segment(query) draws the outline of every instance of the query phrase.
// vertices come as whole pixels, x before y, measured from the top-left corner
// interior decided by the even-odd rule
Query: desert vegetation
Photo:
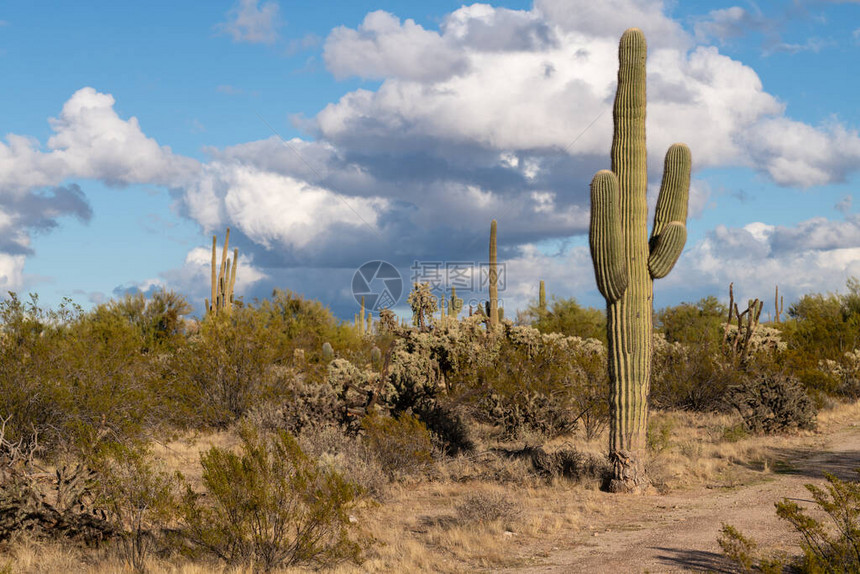
[[[602,491],[660,493],[708,483],[735,485],[767,473],[780,462],[773,448],[781,438],[814,432],[819,415],[856,401],[860,392],[860,281],[849,280],[846,294],[810,294],[791,304],[784,319],[762,324],[762,301],[752,299],[742,310],[729,286],[728,306],[713,296],[652,312],[652,280],[668,274],[683,247],[691,156],[683,144],[670,148],[651,239],[647,241],[644,160],[644,38],[634,29],[622,38],[619,89],[611,171],[599,172],[592,185],[591,245],[598,287],[608,303],[605,311],[581,307],[574,299],[548,298],[542,280],[538,300],[512,321],[498,305],[497,221],[490,227],[489,301],[468,315],[454,291],[447,300],[420,283],[410,292],[411,327],[386,309],[371,317],[363,301],[353,322],[338,321],[321,303],[282,289],[263,300],[241,301],[234,296],[237,253],[229,260],[226,237],[219,266],[213,237],[211,293],[203,318],[190,318],[191,305],[174,291],[132,295],[85,310],[68,299],[54,309],[12,293],[0,303],[0,570],[12,572],[90,571],[243,572],[318,569],[373,572],[459,571],[534,564],[547,549],[615,512]],[[829,476],[827,488],[809,487],[816,503],[840,526],[835,533],[788,500],[776,510],[805,537],[797,567],[811,571],[857,571],[857,484]],[[747,569],[776,568],[741,531],[727,524],[720,542],[728,556]]]
[[[609,421],[607,351],[601,339],[578,336],[600,330],[603,313],[556,297],[542,308],[538,300],[514,322],[503,318],[495,329],[485,313],[461,316],[433,309],[432,300],[415,296],[416,326],[404,326],[385,310],[369,331],[335,319],[323,305],[285,290],[198,320],[188,318],[189,304],[172,292],[128,296],[85,311],[68,300],[53,310],[12,295],[0,304],[0,414],[2,418],[0,532],[5,563],[14,571],[28,571],[25,558],[34,545],[61,544],[63,558],[96,570],[120,564],[142,571],[240,567],[264,570],[292,567],[447,568],[518,563],[518,555],[486,547],[482,536],[552,537],[559,529],[574,528],[612,474],[605,447]],[[816,426],[816,411],[856,400],[860,367],[851,334],[860,316],[860,283],[851,280],[845,294],[810,294],[791,304],[783,321],[760,324],[756,313],[728,309],[713,296],[656,312],[651,397],[654,410],[646,436],[648,472],[656,490],[661,492],[730,477],[767,456],[767,435],[806,432]],[[415,503],[415,532],[394,542],[392,514]],[[568,513],[536,504],[563,491],[577,509]],[[413,548],[395,559],[391,549],[399,544]],[[449,567],[440,556],[455,552]]]

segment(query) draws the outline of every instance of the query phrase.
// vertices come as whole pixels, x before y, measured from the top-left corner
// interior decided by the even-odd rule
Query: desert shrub
[[[660,334],[655,334],[650,395],[649,401],[655,408],[700,411],[720,411],[726,408],[725,398],[729,387],[744,375],[736,365],[722,357],[719,344],[707,340],[686,344],[678,342],[670,343]]]
[[[784,561],[777,557],[763,557],[758,550],[758,546],[755,540],[745,536],[738,530],[730,525],[723,524],[717,541],[726,557],[736,565],[742,573],[747,574],[758,572],[765,574],[781,574],[784,570]]]
[[[382,465],[387,474],[394,479],[404,475],[415,475],[427,473],[433,461],[432,454],[433,445],[431,436],[425,424],[413,415],[406,413],[402,413],[395,417],[376,415],[365,417],[362,423],[367,443]]]
[[[829,473],[824,473],[827,483],[824,488],[811,484],[805,485],[817,509],[829,519],[826,523],[799,506],[795,500],[784,499],[776,504],[776,512],[779,517],[791,524],[802,537],[800,545],[803,554],[798,563],[793,564],[792,570],[808,574],[836,574],[860,572],[860,483],[841,479]],[[756,542],[731,526],[723,524],[718,542],[726,556],[745,572],[783,573],[785,560],[778,557],[762,557],[758,551]]]
[[[24,533],[29,533],[37,537],[80,540],[92,545],[112,536],[116,533],[98,503],[96,473],[83,465],[77,464],[58,468],[53,476],[40,476],[36,458],[39,450],[36,441],[11,440],[6,436],[8,418],[0,422],[0,543]]]
[[[816,412],[814,405],[803,386],[793,377],[778,371],[767,370],[749,375],[740,383],[730,388],[727,399],[729,403],[741,416],[745,426],[751,433],[770,433],[781,432],[793,429],[809,429],[814,427]]]
[[[721,436],[721,440],[730,443],[737,442],[748,437],[749,436],[749,432],[746,426],[742,423],[727,426],[722,428]]]
[[[285,432],[269,435],[262,434],[247,425],[240,432],[242,447],[239,454],[214,447],[201,456],[205,496],[187,488],[184,498],[183,511],[187,535],[191,541],[228,563],[258,565],[267,571],[277,567],[298,564],[327,565],[358,557],[359,546],[349,538],[349,509],[357,496],[356,487],[332,469],[326,469],[306,455],[292,436]]]
[[[302,449],[308,456],[319,461],[320,465],[346,477],[364,493],[376,499],[381,499],[384,495],[388,480],[388,476],[367,441],[360,437],[344,433],[341,429],[330,426],[323,427],[309,427],[305,433],[300,434],[297,438]]]
[[[184,297],[172,291],[161,289],[153,293],[148,297],[142,293],[127,294],[122,298],[99,305],[93,310],[93,314],[119,317],[133,326],[139,332],[143,352],[153,352],[170,351],[176,344],[181,344],[184,327],[183,316],[187,315],[193,310]]]
[[[260,301],[256,308],[256,313],[265,326],[269,336],[269,343],[280,357],[292,357],[295,349],[304,349],[309,353],[308,360],[312,363],[320,362],[323,343],[328,342],[340,352],[348,354],[353,350],[361,348],[364,344],[355,329],[346,324],[338,322],[329,309],[318,301],[306,299],[301,295],[287,290],[274,289],[271,298]]]
[[[672,434],[674,427],[674,419],[670,416],[653,416],[649,419],[646,434],[646,445],[648,450],[654,454],[658,454],[666,450],[670,445]]]
[[[847,282],[848,292],[844,294],[809,294],[802,297],[789,308],[789,319],[781,324],[782,335],[787,344],[786,365],[813,395],[820,393],[831,395],[843,393],[850,397],[853,386],[850,381],[845,381],[834,375],[830,369],[822,368],[821,361],[843,362],[846,353],[860,347],[860,282],[854,277]]]
[[[860,572],[860,483],[853,481],[844,481],[831,474],[825,474],[827,482],[824,489],[808,483],[806,487],[818,509],[826,513],[832,525],[830,528],[803,509],[793,500],[785,499],[777,504],[777,515],[791,524],[804,537],[801,546],[804,554],[801,566],[803,572],[816,573]]]
[[[610,467],[607,459],[582,452],[573,447],[563,448],[549,452],[541,447],[526,446],[522,448],[510,451],[497,449],[501,453],[509,457],[519,459],[525,459],[531,462],[532,469],[537,475],[547,478],[565,478],[577,481],[588,479],[597,479],[604,480],[609,474]]]
[[[3,334],[0,340],[0,418],[12,417],[8,429],[10,439],[38,437],[44,456],[53,458],[65,453],[89,460],[99,457],[114,446],[144,439],[148,427],[156,425],[164,413],[162,397],[158,392],[158,368],[142,352],[142,334],[126,319],[98,308],[88,314],[66,300],[57,310],[41,309],[35,296],[27,305],[14,297],[0,303],[0,326]]]
[[[754,572],[754,568],[757,561],[757,544],[754,540],[747,537],[731,525],[722,524],[721,532],[718,538],[718,543],[724,554],[741,569],[744,574]]]
[[[455,456],[461,453],[472,451],[474,446],[468,427],[462,415],[455,407],[451,406],[441,399],[434,400],[424,400],[413,406],[412,411],[426,426],[431,435],[434,446],[440,451],[450,456]]]
[[[723,324],[727,318],[728,310],[713,296],[707,296],[694,304],[686,303],[662,309],[655,314],[655,329],[663,335],[668,343],[680,343],[686,345],[702,345],[712,348],[721,341],[723,333]]]
[[[342,424],[345,414],[345,404],[329,384],[295,381],[284,391],[285,399],[267,401],[250,407],[244,418],[258,428],[269,431],[284,431],[297,436],[307,429],[317,430],[331,425],[338,426]]]
[[[860,346],[860,309],[851,303],[860,295],[856,281],[848,284],[852,291],[848,295],[828,294],[807,294],[790,306],[789,315],[792,320],[786,322],[783,327],[783,331],[789,343],[790,348],[797,349],[824,359],[836,359],[842,354]]]
[[[521,504],[514,500],[506,493],[497,491],[490,492],[478,492],[467,494],[456,509],[458,519],[462,522],[468,524],[477,523],[484,524],[497,521],[508,523],[515,521],[522,515],[523,511]]]
[[[450,406],[443,396],[444,384],[440,361],[445,345],[431,334],[410,332],[393,342],[385,380],[386,384],[379,397],[390,409],[395,416],[407,413],[417,416],[432,434],[435,440],[446,453],[452,455],[473,449],[473,445],[460,412]]]
[[[494,362],[481,368],[479,379],[486,381],[487,390],[480,397],[477,415],[487,422],[501,425],[508,436],[518,436],[524,431],[536,431],[550,438],[572,432],[579,421],[585,423],[587,433],[596,434],[608,416],[608,389],[604,348],[595,340],[584,341],[577,338],[558,335],[542,335],[529,327],[513,327],[507,334],[507,338],[499,347]]]
[[[284,359],[269,339],[271,334],[261,316],[253,307],[247,306],[233,309],[232,314],[209,316],[201,323],[199,334],[171,356],[164,382],[175,404],[174,421],[177,425],[208,426],[223,428],[237,420],[254,404],[259,402],[275,389],[282,388],[278,383],[278,371],[271,368],[274,363]]]
[[[99,498],[105,509],[120,541],[121,553],[125,562],[138,572],[145,571],[147,557],[159,541],[162,530],[172,523],[178,513],[178,495],[179,477],[156,467],[147,452],[141,449],[123,449],[116,457],[102,464],[102,472],[98,482]]]
[[[572,336],[584,338],[591,338],[606,342],[606,322],[605,313],[601,310],[589,307],[584,308],[573,298],[563,299],[553,296],[547,310],[542,311],[535,305],[528,308],[527,314],[532,326],[542,333],[557,333],[567,336]]]
[[[854,349],[856,350],[845,353],[837,360],[824,360],[819,362],[822,373],[831,377],[837,381],[837,388],[836,392],[840,395],[850,400],[857,400],[860,396],[860,349]]]

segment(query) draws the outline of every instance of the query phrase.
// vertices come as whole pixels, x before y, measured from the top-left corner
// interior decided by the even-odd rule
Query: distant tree
[[[175,343],[174,338],[182,334],[184,330],[183,316],[190,314],[192,308],[184,297],[171,290],[160,289],[148,297],[144,293],[127,294],[122,298],[97,306],[93,311],[93,315],[105,317],[111,315],[125,320],[141,334],[144,351],[156,350]]]
[[[551,304],[544,311],[539,307],[539,303],[535,303],[528,308],[525,314],[527,321],[542,333],[559,333],[569,336],[576,336],[584,338],[594,338],[606,342],[606,320],[604,311],[589,307],[583,307],[572,297],[567,299],[557,298],[553,295]]]
[[[728,309],[713,296],[708,296],[695,303],[682,303],[676,306],[667,307],[657,312],[655,318],[655,328],[664,335],[669,343],[679,342],[685,344],[716,343],[721,339],[723,332],[723,324],[727,317]]]
[[[860,285],[857,280],[852,278],[848,283],[849,293],[845,295],[833,294],[807,294],[789,307],[789,316],[794,321],[788,321],[783,329],[790,348],[814,354],[823,359],[839,359],[847,352],[856,349],[860,343]]]

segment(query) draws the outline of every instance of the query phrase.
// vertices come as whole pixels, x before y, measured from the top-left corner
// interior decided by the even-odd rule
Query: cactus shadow
[[[720,574],[733,574],[737,571],[733,563],[723,555],[713,552],[675,548],[659,547],[651,547],[661,553],[656,558],[667,566],[682,567],[687,571],[698,572],[706,572]]]

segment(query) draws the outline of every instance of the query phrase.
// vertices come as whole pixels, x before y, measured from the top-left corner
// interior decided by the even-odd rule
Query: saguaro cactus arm
[[[686,225],[691,167],[691,156],[689,148],[684,144],[674,144],[668,151],[665,158],[663,178],[656,208],[650,243],[650,251],[648,263],[651,276],[656,279],[665,277],[671,270],[683,250],[686,239]]]
[[[615,174],[607,170],[602,170],[594,176],[591,185],[591,220],[589,234],[589,240],[598,289],[608,302],[617,301],[625,291],[629,280],[625,256],[624,241],[620,220],[618,182]]]

